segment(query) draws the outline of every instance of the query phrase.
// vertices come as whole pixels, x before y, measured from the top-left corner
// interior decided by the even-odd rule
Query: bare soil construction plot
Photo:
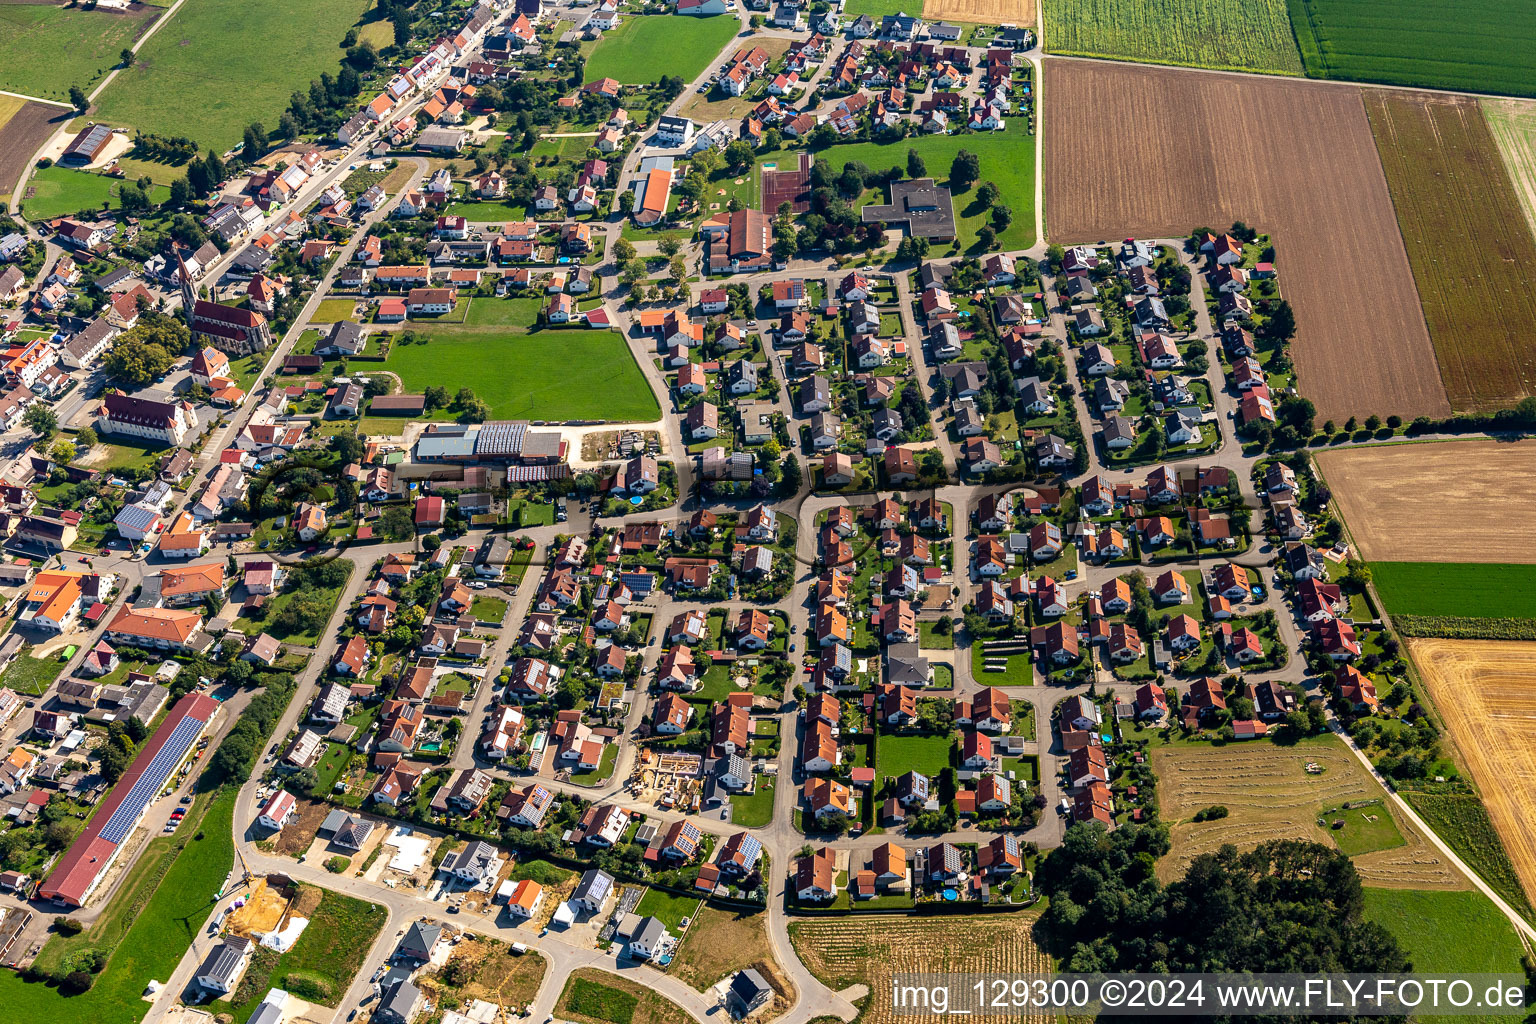
[[[1158,863],[1158,874],[1165,882],[1182,876],[1192,858],[1230,843],[1244,850],[1273,839],[1305,839],[1327,843],[1329,834],[1317,825],[1319,811],[1348,801],[1379,798],[1384,792],[1339,740],[1329,738],[1288,747],[1259,742],[1213,747],[1193,745],[1151,748],[1161,816],[1174,824],[1171,830],[1172,851]],[[1393,814],[1404,844],[1354,857],[1354,863],[1363,880],[1372,886],[1424,889],[1461,889],[1469,884],[1409,822]],[[1230,816],[1213,822],[1195,823],[1189,820],[1197,810],[1216,805],[1227,806]],[[1307,772],[1309,762],[1323,769],[1318,773]]]
[[[1036,945],[1031,933],[1038,916],[1030,911],[1000,915],[926,919],[857,917],[795,922],[789,928],[796,955],[817,978],[837,992],[856,984],[868,985],[869,995],[859,1019],[867,1024],[924,1024],[953,1018],[894,1011],[890,981],[893,971],[928,973],[947,972],[1006,974],[1050,971],[1050,957]],[[1015,1010],[1005,1014],[976,1014],[965,1019],[988,1024],[1055,1021],[1054,1016]]]
[[[1010,24],[1022,27],[1034,28],[1037,18],[1035,0],[924,0],[922,7],[923,18],[930,21],[942,20],[952,22],[974,23],[991,25]]]
[[[1343,515],[1359,553],[1365,560],[1536,564],[1536,548],[1529,542],[1536,525],[1536,442],[1467,441],[1409,444],[1316,452],[1314,456]]]
[[[1503,842],[1527,897],[1536,901],[1536,770],[1532,756],[1536,751],[1536,643],[1507,641],[1466,641],[1435,639],[1408,639],[1408,647],[1432,699],[1474,780],[1478,784],[1490,817]]]
[[[1528,326],[1536,320],[1536,299],[1527,283],[1528,268],[1536,263],[1536,245],[1495,142],[1476,99],[1427,93],[1368,90],[1364,99],[1449,401],[1456,410],[1489,411],[1511,407],[1536,388],[1536,346]]]
[[[1222,227],[1237,219],[1272,234],[1277,247],[1280,286],[1295,309],[1299,327],[1293,350],[1303,393],[1315,402],[1319,421],[1377,414],[1444,416],[1450,412],[1359,89],[1318,83],[1052,59],[1045,69],[1046,208],[1050,240],[1066,244],[1131,237],[1182,237],[1199,225]]]

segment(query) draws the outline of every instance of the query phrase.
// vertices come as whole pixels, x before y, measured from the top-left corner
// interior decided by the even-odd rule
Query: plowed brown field
[[[1532,756],[1536,749],[1536,643],[1508,641],[1467,641],[1436,639],[1408,639],[1409,648],[1427,688],[1481,793],[1490,817],[1505,846],[1527,896],[1536,901],[1536,770]]]
[[[1364,560],[1499,563],[1534,563],[1536,552],[1529,540],[1536,529],[1536,443],[1472,440],[1319,451],[1314,455],[1361,556]]]
[[[1333,737],[1288,747],[1259,742],[1213,746],[1152,747],[1152,763],[1157,775],[1159,808],[1162,819],[1172,822],[1170,854],[1158,862],[1158,874],[1166,881],[1182,877],[1192,859],[1229,843],[1243,850],[1274,839],[1301,839],[1327,843],[1330,834],[1316,824],[1320,810],[1350,801],[1384,797],[1383,791],[1341,742]],[[1385,887],[1460,889],[1470,884],[1404,817],[1391,812],[1404,843],[1351,858],[1366,884]],[[1197,810],[1214,805],[1226,806],[1231,813],[1218,821],[1197,823],[1190,820]],[[1311,762],[1325,769],[1314,775],[1304,769]]]
[[[1277,248],[1280,286],[1297,314],[1298,330],[1293,349],[1302,392],[1316,403],[1319,421],[1377,414],[1444,416],[1450,412],[1359,89],[1320,83],[1055,59],[1045,69],[1046,209],[1050,240],[1067,244],[1129,237],[1183,237],[1196,226],[1224,227],[1236,219],[1272,234]]]
[[[27,100],[0,127],[0,197],[9,196],[30,159],[60,124],[73,118],[73,112],[60,107]]]

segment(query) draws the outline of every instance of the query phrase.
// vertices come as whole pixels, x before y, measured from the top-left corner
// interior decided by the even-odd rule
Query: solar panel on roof
[[[101,839],[120,845],[128,836],[148,803],[164,784],[202,730],[203,721],[186,717],[177,726],[136,781],[124,800],[117,807],[100,833]]]

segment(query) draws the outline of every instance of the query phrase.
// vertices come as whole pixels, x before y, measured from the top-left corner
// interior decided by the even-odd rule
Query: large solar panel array
[[[200,733],[205,722],[189,717],[182,720],[160,748],[101,830],[100,838],[115,844],[121,844],[131,832],[140,815],[155,793],[159,791]]]

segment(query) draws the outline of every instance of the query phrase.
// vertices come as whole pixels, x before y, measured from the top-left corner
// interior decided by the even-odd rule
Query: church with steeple
[[[266,318],[256,311],[199,299],[191,275],[178,254],[178,275],[182,296],[184,317],[195,339],[202,340],[225,353],[241,356],[267,350],[274,341]]]

